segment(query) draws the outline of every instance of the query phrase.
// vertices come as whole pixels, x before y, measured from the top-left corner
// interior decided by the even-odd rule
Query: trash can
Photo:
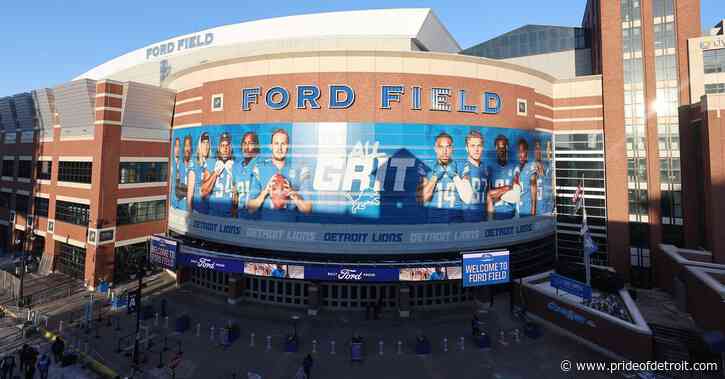
[[[352,342],[351,345],[351,361],[360,362],[363,360],[363,343],[361,342]]]
[[[486,333],[482,332],[476,337],[476,342],[477,346],[481,349],[486,349],[491,347],[490,337],[486,334]]]
[[[429,340],[427,338],[423,337],[424,338],[418,338],[416,342],[416,354],[421,355],[430,354],[431,352],[431,348]]]
[[[190,317],[190,316],[185,314],[176,318],[175,323],[175,332],[179,333],[183,333],[188,330],[189,330],[191,322]]]
[[[525,325],[524,332],[524,334],[528,337],[532,339],[536,339],[540,337],[542,333],[541,334],[541,330],[539,326],[533,323],[530,322]]]
[[[298,339],[296,336],[292,335],[288,335],[286,339],[285,340],[285,352],[297,352],[298,350]]]

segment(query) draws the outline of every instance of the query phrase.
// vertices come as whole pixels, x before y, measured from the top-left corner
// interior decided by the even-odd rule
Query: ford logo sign
[[[341,269],[336,277],[340,280],[362,280],[363,273],[356,270],[350,269]]]

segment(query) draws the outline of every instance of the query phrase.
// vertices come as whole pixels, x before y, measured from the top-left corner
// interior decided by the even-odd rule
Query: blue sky
[[[455,1],[451,0],[441,1],[408,0],[392,1],[373,0],[321,1],[240,1],[128,0],[119,1],[57,0],[39,1],[7,1],[3,3],[0,33],[3,37],[0,47],[0,97],[40,87],[50,87],[65,82],[99,64],[130,51],[167,38],[221,25],[271,17],[328,11],[381,8],[431,7],[463,48],[465,48],[525,24],[542,24],[576,26],[580,24],[586,0],[567,0]],[[710,27],[725,16],[724,0],[702,0],[702,28]]]

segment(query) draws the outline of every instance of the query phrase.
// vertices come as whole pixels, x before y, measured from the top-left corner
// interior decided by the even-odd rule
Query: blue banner
[[[495,251],[493,252],[481,252],[467,253],[463,254],[463,287],[471,287],[489,285],[509,282],[510,275],[509,272],[509,251]]]
[[[393,282],[398,281],[399,275],[399,269],[395,268],[371,268],[356,266],[333,266],[309,265],[304,267],[304,279],[332,281],[374,282]]]
[[[584,283],[578,281],[552,272],[550,276],[550,285],[554,288],[558,289],[576,296],[586,299],[591,299],[592,295],[592,288]]]
[[[551,134],[542,131],[482,126],[382,123],[321,122],[317,123],[289,123],[210,125],[173,130],[171,160],[169,228],[177,232],[237,245],[318,253],[363,252],[375,251],[380,253],[458,251],[533,239],[552,234],[554,199]],[[432,232],[429,224],[445,226]]]
[[[150,263],[169,269],[175,268],[176,264],[176,257],[178,244],[177,241],[157,236],[152,236],[150,239],[150,246],[149,257]]]
[[[181,253],[178,255],[177,262],[180,266],[189,266],[199,268],[209,269],[222,272],[231,273],[244,273],[244,262],[240,259],[236,259],[229,257],[222,256],[203,250],[182,246]]]

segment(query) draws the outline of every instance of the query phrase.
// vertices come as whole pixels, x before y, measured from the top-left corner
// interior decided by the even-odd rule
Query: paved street
[[[515,342],[512,334],[521,324],[508,318],[508,306],[503,295],[498,298],[489,327],[494,342],[492,350],[480,350],[474,346],[470,337],[471,308],[414,313],[409,320],[399,319],[392,312],[383,314],[382,320],[365,320],[363,312],[341,312],[323,311],[316,317],[308,317],[305,312],[255,304],[227,305],[224,299],[213,296],[192,296],[190,290],[174,288],[169,278],[159,277],[148,285],[145,297],[158,313],[162,297],[168,300],[169,328],[160,316],[157,324],[153,317],[143,322],[142,339],[146,336],[146,326],[153,342],[147,350],[142,342],[145,361],[142,365],[143,372],[135,377],[170,377],[169,362],[181,351],[176,378],[241,378],[249,372],[257,373],[263,378],[293,378],[305,355],[312,352],[315,360],[312,376],[318,378],[491,378],[571,377],[561,372],[560,363],[564,358],[572,361],[603,360],[601,356],[578,344],[546,330],[542,338],[531,340],[522,335],[520,342]],[[47,327],[52,331],[57,331],[60,319],[64,321],[62,334],[70,344],[89,354],[121,375],[128,376],[132,373],[130,358],[125,353],[130,353],[136,317],[123,311],[114,313],[120,322],[120,331],[115,326],[115,319],[109,327],[105,312],[99,328],[87,330],[68,326],[69,319],[79,319],[84,300],[80,298],[42,307],[51,315]],[[227,325],[231,321],[240,326],[240,338],[227,347],[222,346],[218,327]],[[286,335],[293,332],[293,314],[300,316],[296,329],[301,343],[298,353],[285,353],[283,343]],[[365,340],[362,362],[350,362],[349,343],[356,333]],[[431,341],[431,355],[415,355],[415,338],[422,333]],[[174,332],[174,319],[183,313],[191,317],[191,329],[182,334]],[[500,329],[505,331],[505,345],[498,343]],[[460,336],[465,336],[463,351],[458,343]],[[448,339],[447,352],[444,346],[444,338]],[[168,350],[163,351],[165,337]],[[195,331],[198,324],[200,328],[198,337]],[[117,353],[120,340],[122,353]],[[402,346],[398,354],[398,340]],[[160,359],[163,367],[158,369]],[[603,374],[594,377],[609,377]]]

